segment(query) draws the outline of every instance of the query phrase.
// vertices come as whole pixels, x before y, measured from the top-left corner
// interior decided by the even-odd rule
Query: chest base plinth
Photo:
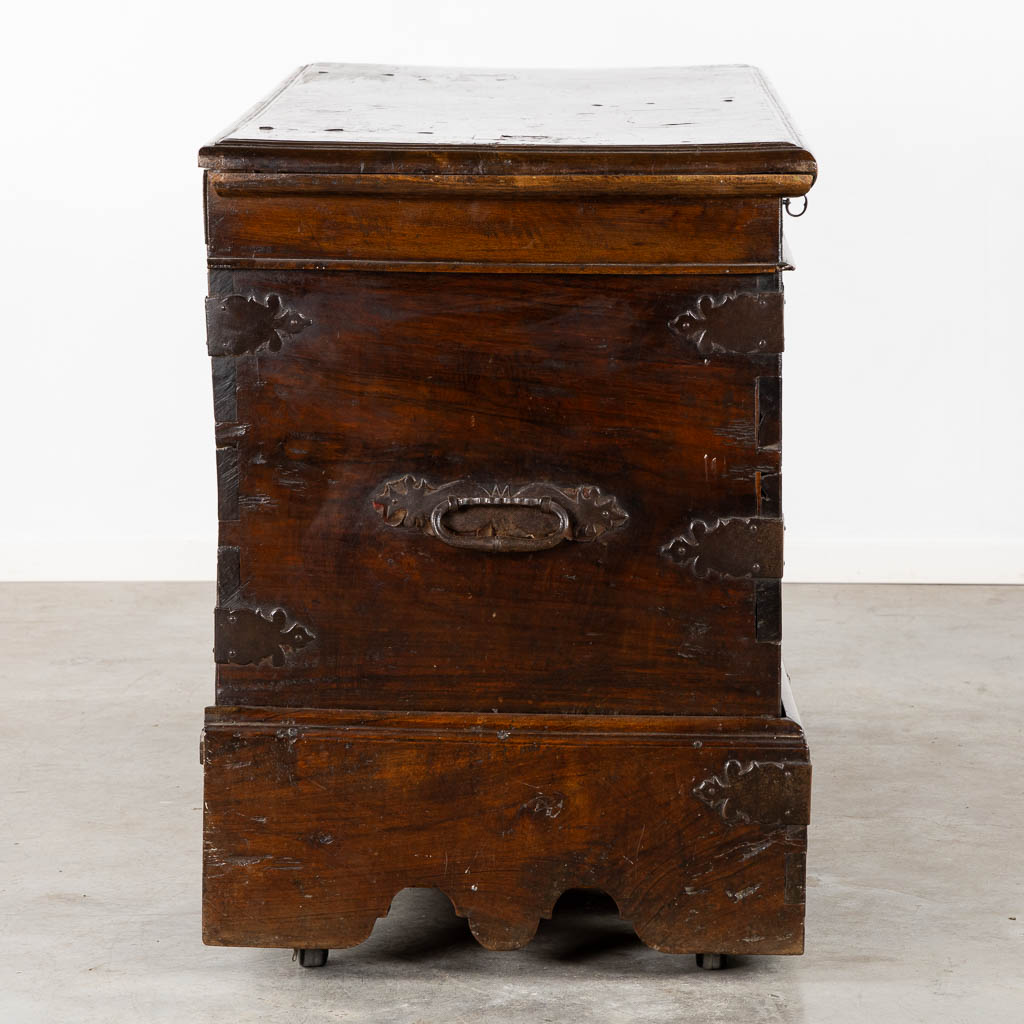
[[[364,941],[404,887],[436,887],[445,893],[482,946],[493,951],[526,946],[566,889],[583,888],[607,892],[644,944],[663,952],[707,954],[797,954],[803,951],[804,879],[811,768],[802,731],[795,719],[512,715],[219,708],[209,708],[204,738],[205,798],[204,940],[209,944],[310,949],[346,948]]]

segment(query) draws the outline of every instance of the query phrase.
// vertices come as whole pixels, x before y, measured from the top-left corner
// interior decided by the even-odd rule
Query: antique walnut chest
[[[297,948],[307,967],[364,939],[403,887],[439,887],[489,950],[524,946],[567,888],[603,889],[647,945],[719,966],[724,954],[802,952],[810,756],[780,666],[782,557],[780,375],[783,342],[782,207],[811,188],[817,168],[761,74],[749,66],[604,71],[503,71],[319,64],[304,67],[201,154],[209,261],[208,346],[213,368],[220,528],[215,626],[216,700],[205,721],[204,940],[211,944]]]

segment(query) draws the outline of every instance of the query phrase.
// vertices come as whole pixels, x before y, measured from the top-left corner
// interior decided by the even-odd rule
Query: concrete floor
[[[0,1018],[1,1022],[270,1022],[341,1021],[407,1024],[482,1022],[701,1022],[1018,1023],[1024,1020],[1024,935],[1022,731],[1024,720],[1024,588],[787,586],[785,655],[811,743],[815,769],[808,887],[807,954],[801,958],[746,958],[726,972],[698,972],[692,959],[648,951],[606,906],[567,899],[526,950],[491,954],[478,947],[444,898],[432,891],[405,891],[365,945],[334,953],[322,971],[302,971],[284,951],[208,948],[199,942],[201,772],[197,751],[202,708],[212,696],[211,638],[213,587],[205,584],[21,585],[1,586],[0,765]]]

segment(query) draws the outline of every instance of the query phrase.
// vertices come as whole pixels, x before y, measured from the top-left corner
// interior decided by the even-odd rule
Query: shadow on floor
[[[673,975],[698,971],[693,955],[663,954],[648,948],[638,939],[630,923],[620,917],[615,902],[600,890],[569,889],[557,902],[551,921],[541,920],[535,939],[521,951],[495,952],[484,950],[474,939],[465,920],[458,917],[446,895],[436,889],[409,889],[397,893],[388,917],[378,920],[369,940],[348,950],[332,950],[328,964],[343,969],[395,963],[416,963],[452,971],[491,973],[499,961],[502,974],[560,971],[576,966],[584,970],[597,963],[603,972],[628,976],[658,974]],[[762,970],[771,958],[730,958],[729,974]]]

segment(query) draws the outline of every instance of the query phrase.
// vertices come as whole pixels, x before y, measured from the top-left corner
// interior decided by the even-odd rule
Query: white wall
[[[1024,373],[1021,315],[1022,205],[1018,170],[1024,163],[1020,17],[1009,4],[757,2],[701,3],[588,0],[338,3],[283,2],[136,4],[17,4],[5,21],[2,212],[4,497],[0,505],[0,579],[198,578],[213,575],[215,496],[210,389],[204,347],[204,259],[196,149],[299,64],[315,60],[515,66],[626,66],[746,62],[762,65],[784,97],[822,166],[806,218],[786,223],[800,270],[789,277],[785,407],[787,579],[1024,582],[1021,389]]]

